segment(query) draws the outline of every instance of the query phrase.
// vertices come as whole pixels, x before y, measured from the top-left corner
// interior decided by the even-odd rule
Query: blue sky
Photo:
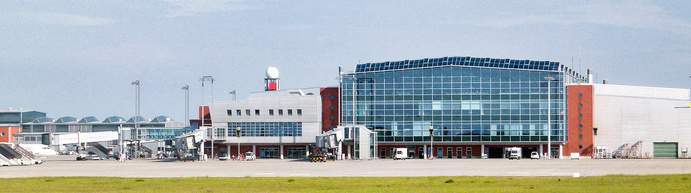
[[[618,1],[482,1],[431,0],[419,1],[384,0],[378,1],[233,0],[65,1],[25,1],[5,0],[0,3],[0,107],[20,107],[45,111],[52,117],[93,115],[102,118],[109,115],[131,116],[133,112],[133,87],[129,83],[139,78],[142,82],[142,115],[151,117],[161,114],[170,115],[177,120],[183,120],[184,104],[183,85],[190,84],[193,106],[201,101],[199,77],[206,74],[216,77],[215,100],[229,99],[228,91],[237,89],[242,99],[248,92],[261,91],[265,67],[272,65],[282,69],[282,88],[336,86],[338,65],[350,68],[356,63],[450,56],[466,56],[550,60],[570,65],[573,57],[575,69],[593,68],[598,79],[607,79],[610,83],[685,88],[691,87],[691,26],[691,3],[687,1],[650,1],[640,0]]]

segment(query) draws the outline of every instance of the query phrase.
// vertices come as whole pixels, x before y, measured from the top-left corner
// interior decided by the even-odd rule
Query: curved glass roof
[[[160,115],[162,116],[158,116],[152,119],[151,122],[156,123],[164,123],[173,121],[171,117]]]
[[[90,123],[99,122],[99,121],[96,117],[92,116],[88,116],[83,118],[82,118],[77,122],[80,123]]]
[[[55,123],[72,123],[77,121],[78,120],[74,117],[68,116],[64,116],[66,117],[61,117],[55,120]]]
[[[43,118],[38,118],[32,121],[32,123],[50,123],[54,121],[54,119],[45,117],[41,117]]]
[[[105,123],[120,123],[125,122],[125,119],[123,117],[117,116],[112,116],[107,118],[102,122]]]
[[[145,117],[139,116],[133,116],[135,117],[131,117],[128,121],[127,119],[127,123],[136,123],[147,122],[147,119],[143,118]]]

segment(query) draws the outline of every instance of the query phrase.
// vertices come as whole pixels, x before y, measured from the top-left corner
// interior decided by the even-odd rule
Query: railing
[[[8,159],[21,159],[22,157],[22,155],[17,152],[8,144],[0,144],[0,154],[1,154]]]
[[[19,145],[16,145],[15,147],[15,151],[22,155],[24,157],[32,159],[36,159],[35,158],[34,154],[23,148]]]

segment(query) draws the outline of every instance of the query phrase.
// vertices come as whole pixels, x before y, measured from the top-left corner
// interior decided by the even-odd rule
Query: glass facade
[[[241,130],[240,135],[242,136],[257,137],[267,137],[290,136],[302,136],[302,122],[228,122],[228,136],[236,137],[236,128],[240,126]]]
[[[363,124],[377,132],[379,142],[388,143],[430,142],[430,126],[433,130],[434,142],[505,142],[528,143],[546,142],[548,130],[548,110],[551,114],[551,141],[556,142],[565,141],[566,126],[565,119],[565,82],[573,81],[571,76],[561,71],[561,67],[557,62],[475,58],[465,57],[449,57],[443,58],[393,62],[359,64],[355,73],[342,75],[342,124]],[[549,83],[551,87],[551,109],[548,109],[548,81],[544,77],[554,77]]]

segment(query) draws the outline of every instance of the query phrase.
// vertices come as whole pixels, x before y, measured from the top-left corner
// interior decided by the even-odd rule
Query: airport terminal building
[[[392,154],[391,149],[399,147],[409,148],[409,156],[416,158],[426,158],[433,155],[437,158],[477,158],[484,154],[491,158],[503,157],[504,148],[518,146],[524,148],[524,154],[533,151],[547,152],[548,140],[552,145],[552,155],[560,155],[567,140],[566,85],[578,82],[584,82],[587,78],[556,62],[466,57],[445,57],[375,63],[358,64],[354,72],[343,74],[341,78],[342,124],[362,124],[377,132],[379,148],[377,149],[380,158],[389,158]],[[434,149],[430,150],[431,139],[434,144]],[[430,127],[432,131],[432,140],[430,136]]]
[[[17,139],[19,143],[26,144],[33,144],[56,145],[55,136],[60,135],[80,133],[115,133],[115,139],[117,139],[117,132],[122,129],[123,140],[134,140],[149,141],[173,139],[185,132],[185,124],[177,122],[166,116],[159,116],[152,119],[147,119],[140,116],[135,116],[128,119],[118,116],[111,116],[106,118],[102,121],[93,116],[87,116],[79,119],[69,116],[66,116],[54,119],[46,117],[37,118],[30,122],[22,123],[21,133],[17,134]],[[114,144],[117,142],[111,137],[105,137],[110,141]]]

